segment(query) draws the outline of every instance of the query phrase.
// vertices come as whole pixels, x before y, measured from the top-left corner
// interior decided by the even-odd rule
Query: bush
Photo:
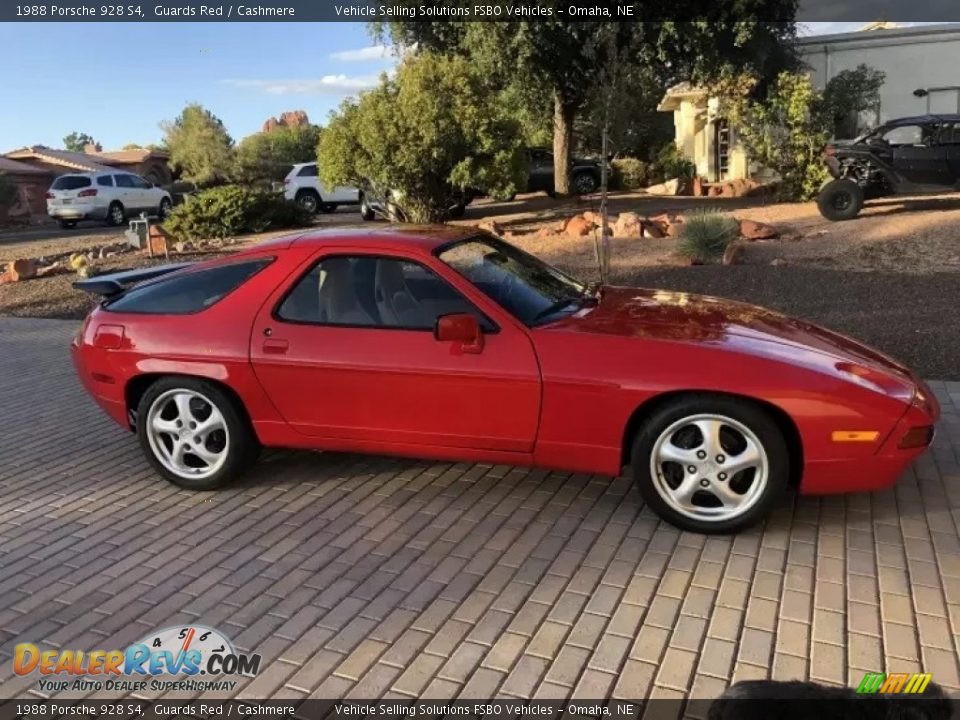
[[[248,232],[262,232],[268,229],[280,229],[288,227],[302,227],[311,224],[311,216],[296,204],[277,194],[258,191],[234,185],[228,185],[204,191],[189,197],[185,203],[176,207],[163,225],[170,234],[181,240],[198,240],[214,238],[224,238]]]
[[[626,157],[614,159],[611,164],[613,172],[611,185],[616,189],[625,190],[637,190],[648,186],[648,164],[636,158]]]
[[[657,154],[649,172],[648,181],[655,182],[660,182],[674,178],[691,179],[696,175],[696,168],[695,164],[683,156],[673,141],[663,146]]]
[[[737,238],[739,233],[739,223],[733,218],[718,211],[702,211],[688,215],[682,227],[682,234],[678,243],[678,253],[685,257],[701,262],[711,262],[721,258],[729,244]]]

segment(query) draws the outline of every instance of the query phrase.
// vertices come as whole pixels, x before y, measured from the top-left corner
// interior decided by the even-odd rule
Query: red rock
[[[567,234],[575,236],[584,236],[593,231],[595,224],[585,219],[581,216],[577,215],[568,220],[563,231]]]
[[[486,231],[498,236],[503,236],[504,231],[501,225],[494,221],[486,221],[479,224],[478,228]]]
[[[735,241],[729,244],[725,250],[722,259],[722,265],[727,266],[742,264],[743,258],[745,251],[745,246],[740,242]]]
[[[10,275],[12,282],[30,279],[36,277],[37,271],[37,265],[35,260],[29,259],[20,259],[12,261],[8,266],[6,273]]]
[[[707,189],[707,197],[717,197],[721,195],[721,186],[717,184],[710,184]]]
[[[8,283],[13,282],[13,278],[8,269],[0,274],[0,284]]]
[[[693,180],[692,185],[692,195],[696,197],[702,196],[705,194],[703,181],[700,176],[696,176]]]
[[[751,241],[777,238],[779,234],[776,228],[768,224],[749,220],[740,220],[740,234],[743,238]]]
[[[635,212],[624,212],[619,214],[616,221],[612,227],[612,235],[618,237],[630,237],[639,239],[642,235],[642,220]]]
[[[281,127],[300,127],[309,125],[309,120],[306,112],[302,110],[296,110],[282,113],[278,119],[272,117],[265,121],[262,127],[262,132],[269,133]]]
[[[656,223],[650,221],[642,222],[642,236],[647,238],[656,239],[662,239],[667,236],[667,232]]]

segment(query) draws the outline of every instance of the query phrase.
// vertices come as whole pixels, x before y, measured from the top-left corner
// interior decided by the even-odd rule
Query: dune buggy
[[[866,200],[893,195],[916,195],[953,192],[960,189],[960,114],[954,115],[929,115],[893,120],[851,141],[834,143],[825,147],[824,156],[827,167],[834,179],[823,186],[817,200],[820,213],[832,222],[856,218]]]

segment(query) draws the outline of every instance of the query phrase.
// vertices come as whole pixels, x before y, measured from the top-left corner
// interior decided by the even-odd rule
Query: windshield
[[[567,276],[558,270],[507,243],[491,237],[476,237],[442,247],[438,253],[439,259],[461,274],[485,294],[527,325],[534,325],[549,321],[558,315],[576,310],[589,298],[587,286]]]

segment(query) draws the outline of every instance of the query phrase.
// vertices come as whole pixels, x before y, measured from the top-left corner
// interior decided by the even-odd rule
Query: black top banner
[[[25,0],[1,0],[0,5],[0,22],[88,21],[93,22],[360,22],[399,20],[467,22],[568,21],[576,22],[673,20],[682,21],[706,20],[735,13],[742,0],[647,0],[640,2],[597,0],[574,0],[570,2],[551,0],[504,1],[500,0],[424,0],[420,2],[382,2],[358,0],[246,0],[240,2],[213,0]],[[767,21],[834,22],[867,22],[877,20],[909,22],[960,22],[960,0],[799,0],[796,18],[787,16],[762,18]]]

